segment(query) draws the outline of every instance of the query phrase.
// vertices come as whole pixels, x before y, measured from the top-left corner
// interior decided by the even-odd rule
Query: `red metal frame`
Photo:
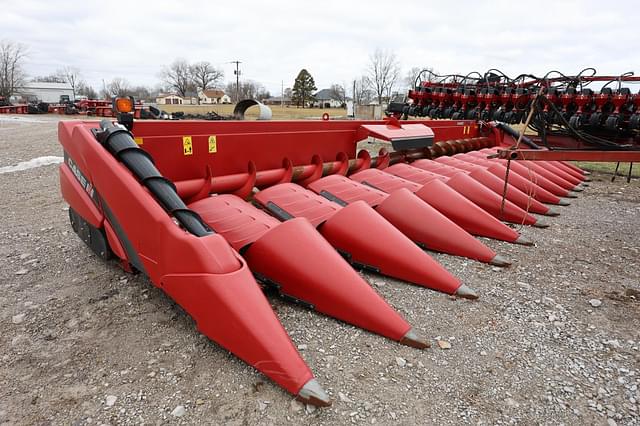
[[[60,170],[61,191],[71,208],[87,225],[103,234],[124,268],[141,270],[191,315],[202,332],[303,400],[323,406],[330,403],[324,391],[309,394],[315,380],[263,296],[251,272],[265,285],[333,317],[420,349],[428,345],[413,332],[411,326],[350,268],[339,252],[352,264],[461,297],[477,298],[477,294],[458,280],[406,236],[426,246],[435,241],[434,248],[504,266],[509,262],[468,235],[466,231],[523,244],[531,244],[495,218],[544,226],[508,200],[501,208],[500,196],[470,176],[467,171],[429,160],[415,162],[416,168],[400,162],[455,154],[514,142],[499,131],[472,120],[437,120],[384,123],[377,121],[135,121],[130,135],[106,122],[98,142],[96,121],[60,121],[59,138],[66,155]],[[413,138],[426,141],[433,137],[433,145],[391,154],[383,150],[375,159],[365,150],[357,151],[358,143],[370,137],[386,140]],[[191,234],[177,214],[193,213],[204,232]],[[163,183],[163,194],[171,193],[178,207],[169,207],[150,183]],[[132,154],[146,167],[147,177],[123,158]],[[434,167],[448,177],[430,177],[426,183],[414,174],[432,175],[424,170]],[[572,181],[578,179],[550,165],[539,173],[563,174]],[[406,181],[371,167],[402,175],[402,166],[409,169]],[[402,185],[405,189],[370,189],[373,179],[383,187]],[[113,135],[125,137],[124,145],[107,145]],[[483,209],[472,203],[469,191],[483,194],[477,202]],[[261,210],[243,200],[251,197]],[[447,228],[445,239],[437,232]],[[436,229],[427,229],[428,222],[436,225]]]
[[[180,182],[204,178],[208,165],[214,178],[211,183],[220,191],[231,192],[230,188],[242,186],[255,170],[256,187],[266,186],[281,180],[290,172],[294,181],[299,181],[312,175],[317,168],[325,174],[335,173],[341,166],[341,162],[350,161],[350,167],[362,166],[366,158],[356,156],[356,143],[368,137],[369,131],[362,125],[379,125],[380,121],[331,120],[327,121],[272,121],[268,122],[252,121],[139,121],[134,124],[133,134],[142,143],[141,147],[151,154],[158,165],[170,179]],[[434,142],[480,137],[480,126],[476,121],[464,120],[457,121],[433,120],[402,122],[409,124],[421,124],[431,128],[435,134]],[[183,137],[191,137],[192,155],[183,155]],[[209,152],[209,140],[215,136],[215,152]],[[331,169],[322,164],[335,161]]]
[[[539,150],[531,149],[502,149],[498,151],[498,157],[503,159],[541,161],[574,161],[597,162],[640,162],[640,151],[621,151],[583,150],[549,150],[543,149]]]
[[[151,281],[166,292],[192,316],[203,333],[261,371],[290,392],[307,402],[325,406],[329,401],[323,391],[311,392],[315,387],[313,376],[282,328],[251,274],[246,261],[224,239],[226,224],[211,235],[196,236],[177,225],[170,212],[165,211],[144,184],[121,162],[99,143],[92,131],[96,130],[97,122],[65,121],[59,123],[59,139],[65,150],[65,161],[61,166],[60,179],[63,196],[71,205],[71,211],[99,233],[103,232],[112,250],[127,270],[134,267],[148,275]],[[240,185],[233,190],[247,197],[260,175],[263,185],[294,180],[314,180],[327,173],[344,173],[355,163],[370,164],[370,157],[356,157],[356,142],[369,134],[360,122],[157,122],[135,122],[133,130],[139,146],[151,153],[162,174],[175,180],[178,187],[195,179],[200,186],[187,200],[194,209],[213,203],[208,194],[221,181]],[[272,228],[247,246],[239,247],[251,262],[253,273],[267,274],[279,290],[303,298],[323,312],[417,348],[426,346],[405,321],[358,276],[304,218],[279,225],[265,220]],[[367,205],[354,203],[332,219],[316,225],[338,245],[352,251],[354,262],[377,246],[375,258],[386,261],[381,271],[393,274],[399,269],[405,279],[427,286],[434,283],[464,297],[477,296]],[[379,233],[384,226],[397,244],[413,254],[407,257],[402,250],[386,251],[363,232],[353,238],[353,227],[362,223],[376,223]],[[276,249],[306,232],[305,243],[294,251],[301,258],[296,261],[282,249]],[[472,124],[463,129],[463,123],[438,123],[444,134],[459,135],[470,132]],[[338,267],[343,271],[340,280],[327,279],[325,272],[331,270],[333,279]],[[247,215],[265,214],[247,205]],[[127,136],[130,149],[135,150],[135,142]]]
[[[82,212],[92,225],[118,231],[110,237],[128,249],[120,253],[124,265],[135,261],[155,285],[163,289],[192,316],[203,333],[250,364],[259,368],[273,380],[292,393],[297,394],[313,376],[284,331],[254,279],[245,261],[219,233],[199,238],[181,229],[122,163],[107,152],[97,141],[91,130],[97,126],[98,122],[61,121],[58,126],[59,139],[64,148],[66,161],[61,165],[61,186],[63,195],[75,211]],[[253,318],[242,314],[250,305]]]
[[[466,76],[462,81],[456,76],[441,76],[441,81],[423,81],[413,90],[409,90],[408,97],[411,103],[404,105],[390,104],[390,113],[397,117],[410,115],[443,118],[461,118],[499,121],[513,124],[524,123],[534,101],[541,110],[540,115],[535,117],[531,125],[537,129],[546,129],[545,146],[579,149],[593,149],[598,141],[586,145],[579,140],[583,136],[567,137],[563,135],[578,130],[582,135],[598,137],[620,145],[630,145],[635,149],[640,149],[640,93],[633,92],[634,87],[627,87],[627,83],[639,82],[640,78],[629,73],[619,76],[581,75],[594,69],[586,69],[577,76],[567,76],[555,71],[548,72],[543,79],[525,73],[513,80],[502,74],[494,74],[492,69],[479,78]],[[593,92],[587,85],[592,82],[608,82],[597,92]],[[553,125],[558,125],[567,131],[557,130]]]

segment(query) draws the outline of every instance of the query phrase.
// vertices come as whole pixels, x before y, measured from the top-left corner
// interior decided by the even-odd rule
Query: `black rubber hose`
[[[520,133],[508,125],[501,122],[497,122],[496,127],[502,130],[511,136],[516,140],[520,137]],[[534,149],[541,149],[541,147],[536,144],[527,136],[523,135],[521,141],[531,148]]]
[[[105,119],[100,122],[101,131],[96,134],[98,141],[116,158],[125,165],[144,186],[148,188],[152,195],[165,210],[174,216],[181,226],[194,235],[201,237],[214,233],[202,220],[198,214],[187,208],[178,195],[174,183],[162,176],[154,164],[150,155],[137,145],[129,132]]]

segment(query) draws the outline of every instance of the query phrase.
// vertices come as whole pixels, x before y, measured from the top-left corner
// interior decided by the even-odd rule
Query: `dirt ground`
[[[610,175],[594,174],[591,186],[544,229],[524,227],[522,233],[537,243],[533,248],[483,240],[514,263],[506,270],[446,255],[434,254],[446,267],[482,295],[478,301],[461,300],[374,274],[364,274],[367,280],[434,345],[421,352],[273,298],[274,309],[318,379],[334,399],[333,407],[315,410],[302,405],[250,367],[198,333],[189,317],[142,275],[127,275],[114,264],[99,261],[70,229],[66,205],[59,194],[56,164],[0,175],[0,424],[30,424],[232,424],[236,425],[327,424],[560,424],[627,425],[640,424],[640,181],[610,183]],[[0,168],[41,156],[62,156],[56,133],[56,117],[40,117],[24,122],[0,116]],[[451,349],[440,349],[436,340],[450,342]]]

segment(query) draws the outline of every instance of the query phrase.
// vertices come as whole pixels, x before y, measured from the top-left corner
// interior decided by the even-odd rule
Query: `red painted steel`
[[[340,175],[331,175],[318,180],[310,184],[308,188],[317,193],[335,197],[347,203],[358,201],[364,201],[368,204],[404,234],[422,247],[431,250],[466,257],[488,263],[495,262],[496,253],[439,212],[416,196],[409,190],[402,188],[392,192],[391,195]]]
[[[377,207],[376,211],[414,241],[418,242],[423,248],[464,257],[500,266],[509,266],[510,262],[482,243],[437,210],[406,189],[401,189],[391,193],[389,197]]]
[[[76,213],[103,234],[125,268],[140,270],[191,314],[203,333],[259,370],[290,392],[302,396],[314,378],[278,321],[248,268],[268,286],[276,283],[281,293],[314,306],[319,311],[412,346],[424,346],[407,323],[344,262],[330,245],[342,252],[354,266],[365,267],[418,285],[469,298],[478,296],[405,236],[403,232],[429,248],[494,262],[496,253],[463,231],[513,242],[527,241],[457,191],[485,204],[490,198],[494,215],[496,193],[483,186],[466,173],[431,161],[445,176],[397,163],[495,145],[500,135],[475,120],[438,120],[403,122],[393,126],[378,121],[332,120],[276,122],[136,121],[132,128],[137,144],[151,156],[162,175],[175,183],[178,195],[218,233],[197,237],[185,231],[128,169],[101,146],[91,132],[96,122],[65,121],[59,124],[59,138],[67,155],[61,170],[61,191]],[[420,129],[415,135],[424,139],[426,126],[434,131],[434,146],[393,153],[383,152],[375,159],[366,152],[356,153],[357,143],[372,134],[393,141],[411,136],[406,131]],[[307,186],[319,192],[330,189],[331,194],[349,203],[344,207],[303,188]],[[574,180],[578,177],[552,162],[545,172]],[[245,202],[258,187],[254,200],[280,220],[275,219]],[[513,221],[517,212],[507,199],[506,213]],[[374,167],[415,180],[418,185],[370,167]],[[503,167],[504,161],[494,158],[486,169]],[[514,175],[532,167],[514,162]],[[486,180],[495,174],[476,173]],[[405,146],[418,146],[411,138]]]
[[[535,163],[552,173],[577,186],[583,182],[583,179],[578,178],[558,167],[551,162],[543,161],[539,161]]]
[[[558,168],[562,170],[583,182],[588,179],[587,178],[583,173],[579,172],[568,166],[564,163],[560,161],[551,161],[547,162]]]
[[[521,191],[514,186],[507,183],[505,189],[505,182],[482,167],[478,166],[450,157],[439,157],[433,161],[448,165],[457,169],[466,171],[468,175],[488,188],[497,194],[502,196],[504,194],[507,199],[526,211],[538,214],[549,215],[557,215],[557,213],[528,194]]]
[[[591,150],[595,148],[612,149],[611,142],[625,148],[640,149],[640,93],[632,93],[635,89],[629,85],[640,79],[627,73],[617,77],[603,76],[565,75],[556,71],[551,71],[541,78],[524,73],[513,79],[495,70],[489,70],[484,75],[471,73],[464,77],[452,75],[440,76],[430,73],[427,81],[416,82],[416,87],[409,90],[408,97],[411,103],[403,104],[391,103],[387,111],[395,117],[422,116],[453,119],[470,118],[486,121],[492,127],[499,127],[505,132],[504,122],[512,124],[523,123],[527,120],[528,112],[533,106],[540,113],[529,117],[528,126],[539,135],[531,138],[534,143],[555,148]],[[599,93],[586,86],[593,81],[608,81],[600,87]],[[517,132],[508,131],[513,137],[517,137]],[[561,77],[547,78],[558,73]],[[499,120],[499,125],[489,120]],[[544,131],[544,143],[541,135]]]
[[[529,167],[533,170],[539,175],[544,177],[565,189],[569,191],[573,190],[577,185],[550,171],[536,162],[525,160],[515,160],[522,164],[526,167]]]
[[[572,195],[570,191],[560,186],[543,176],[537,173],[534,169],[516,161],[511,161],[509,165],[510,173],[515,173],[550,192],[558,197],[571,197]],[[471,151],[466,154],[486,160],[491,151]],[[502,164],[506,168],[508,160],[505,160],[497,158],[492,158],[488,160],[498,164]]]
[[[367,169],[350,176],[351,179],[361,182],[367,182],[387,192],[392,192],[400,188],[406,188],[413,192],[421,199],[430,205],[471,234],[511,242],[524,241],[518,233],[501,222],[460,194],[445,184],[442,180],[433,177],[432,173],[401,163],[389,167],[383,171],[375,169]]]
[[[511,150],[506,151],[504,158],[508,155],[512,158],[534,161],[542,160],[561,161],[569,160],[591,162],[640,162],[640,151],[624,151],[620,150],[614,151],[584,150],[541,150],[519,149],[515,151]]]
[[[561,198],[541,187],[534,182],[535,178],[529,179],[523,177],[516,173],[511,173],[507,174],[506,166],[497,162],[488,160],[485,155],[475,156],[468,152],[463,154],[457,154],[452,157],[464,161],[473,165],[479,165],[486,168],[486,170],[499,178],[503,181],[507,179],[509,183],[517,188],[524,193],[529,194],[540,202],[552,204],[566,204]]]
[[[513,223],[544,227],[549,226],[541,220],[529,214],[525,211],[508,200],[503,200],[502,197],[467,175],[466,173],[458,171],[447,166],[440,165],[431,160],[418,160],[410,165],[421,169],[438,173],[436,170],[449,169],[445,171],[451,176],[446,183],[455,190],[498,219]]]
[[[399,120],[391,119],[385,124],[368,124],[362,125],[362,128],[366,130],[369,136],[387,141],[400,141],[410,139],[434,138],[434,133],[432,129],[422,124],[406,124],[400,125]]]
[[[572,169],[577,172],[583,175],[587,175],[590,173],[586,171],[567,161],[562,159],[554,160],[555,161],[557,161],[561,163],[565,166]]]
[[[204,221],[225,238],[236,250],[240,251],[252,271],[269,283],[277,285],[279,293],[304,302],[320,312],[400,342],[412,327],[380,297],[327,242],[306,219],[298,218],[281,222],[234,195],[220,195],[202,199],[188,206],[200,215]]]
[[[104,216],[102,212],[90,197],[85,188],[83,188],[78,180],[74,175],[69,165],[73,167],[73,163],[69,163],[66,167],[60,167],[59,174],[61,193],[63,197],[73,208],[77,212],[88,222],[96,228],[103,228]]]
[[[258,192],[253,199],[266,208],[274,204],[292,217],[306,217],[339,252],[346,254],[351,262],[371,268],[383,274],[398,278],[419,285],[455,295],[461,285],[460,281],[452,275],[363,201],[357,201],[343,207],[295,184],[290,183],[277,185]]]
[[[186,232],[175,224],[173,220],[138,182],[129,171],[101,146],[90,131],[97,123],[80,124],[72,121],[63,121],[58,124],[59,139],[64,149],[74,161],[75,166],[89,181],[101,200],[96,206],[109,209],[109,221],[116,220],[119,240],[125,239],[129,248],[126,256],[136,256],[152,283],[162,289],[191,315],[202,333],[254,367],[293,394],[297,394],[314,377],[296,350],[253,277],[245,262],[220,235],[214,234],[200,238]],[[69,161],[60,166],[68,176]],[[75,210],[78,206],[71,196],[68,201]],[[87,188],[75,188],[81,191]]]
[[[532,170],[538,174],[538,176],[541,176],[557,185],[565,190],[570,191],[574,189],[578,185],[572,183],[560,176],[550,171],[543,167],[535,161],[521,160],[518,160],[510,162],[513,164],[521,165]],[[481,153],[492,152],[492,150],[484,148],[486,149],[480,150]]]
[[[143,148],[152,155],[158,167],[171,181],[187,181],[191,179],[202,179],[206,173],[206,167],[210,165],[214,178],[218,177],[247,174],[247,163],[252,160],[258,173],[268,170],[283,170],[283,161],[287,160],[294,167],[311,165],[315,155],[323,162],[336,161],[338,153],[345,153],[348,159],[356,159],[356,142],[369,133],[362,126],[368,124],[380,124],[380,121],[335,120],[323,121],[217,121],[159,121],[143,120],[135,123],[133,130],[134,136],[143,138]],[[477,123],[470,121],[425,121],[406,122],[412,124],[423,124],[433,129],[436,141],[477,136],[479,131]],[[183,136],[191,136],[193,145],[193,155],[183,156]],[[208,153],[208,141],[211,136],[216,136],[216,153]]]
[[[306,187],[320,195],[324,192],[329,196],[333,196],[343,201],[348,204],[360,200],[365,202],[372,207],[376,208],[388,198],[388,194],[373,187],[364,185],[341,175],[329,175],[313,182]]]
[[[538,160],[535,164],[542,167],[575,185],[579,184],[585,180],[585,176],[573,169],[558,161],[548,161]],[[485,152],[490,152],[498,154],[504,148],[498,147],[490,147],[485,150]],[[523,164],[528,164],[528,162],[524,161]]]

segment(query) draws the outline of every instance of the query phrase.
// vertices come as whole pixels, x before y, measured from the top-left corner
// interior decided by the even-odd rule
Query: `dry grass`
[[[577,166],[585,170],[590,171],[596,171],[606,173],[613,175],[615,171],[617,163],[613,162],[574,162]],[[627,176],[629,168],[629,163],[621,162],[618,171],[617,176]],[[640,165],[634,163],[634,167],[632,169],[632,177],[640,177]]]
[[[294,119],[320,119],[325,111],[333,118],[346,117],[346,109],[334,108],[327,109],[311,108],[282,107],[278,105],[270,105],[273,115],[273,119],[277,120]],[[221,105],[158,105],[159,108],[170,113],[182,111],[188,114],[205,114],[209,112],[214,112],[224,116],[233,114],[234,104],[223,104]],[[252,107],[247,110],[245,116],[250,119],[258,118],[258,107]]]

